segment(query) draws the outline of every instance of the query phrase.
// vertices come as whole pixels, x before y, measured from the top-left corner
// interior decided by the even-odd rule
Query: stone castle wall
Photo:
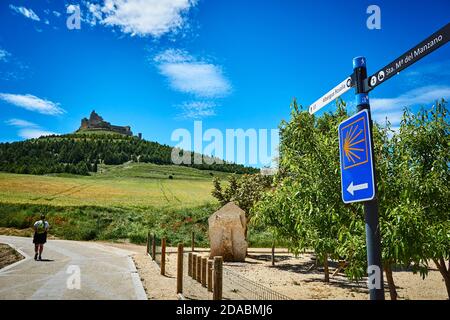
[[[111,131],[126,135],[131,136],[133,135],[130,126],[120,126],[112,125],[108,122],[103,120],[104,119],[93,110],[89,119],[85,118],[81,119],[81,125],[79,130],[104,130]]]

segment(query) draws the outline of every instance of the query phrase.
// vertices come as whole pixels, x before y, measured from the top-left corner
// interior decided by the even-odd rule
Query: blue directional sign
[[[363,110],[339,124],[339,143],[340,157],[342,197],[344,203],[351,203],[355,202],[368,201],[373,199],[375,195],[375,188],[373,166],[368,110]]]

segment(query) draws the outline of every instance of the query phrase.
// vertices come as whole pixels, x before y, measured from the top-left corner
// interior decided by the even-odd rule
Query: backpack
[[[37,227],[37,231],[35,231],[39,234],[42,234],[46,232],[45,223],[45,221],[43,220],[41,220],[41,224],[40,222]]]

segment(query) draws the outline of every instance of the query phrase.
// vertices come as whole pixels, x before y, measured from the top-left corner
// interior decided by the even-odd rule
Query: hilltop
[[[0,143],[0,171],[24,174],[34,174],[67,173],[85,175],[97,172],[99,165],[120,165],[128,162],[141,163],[149,163],[161,165],[172,165],[171,156],[173,147],[156,142],[144,140],[141,134],[133,136],[130,125],[123,127],[112,125],[93,111],[89,119],[82,119],[80,129],[70,134],[49,136],[12,143]],[[220,164],[216,163],[210,165],[205,163],[199,164],[184,164],[182,165],[202,170],[210,170],[238,174],[259,172],[259,169],[225,162]],[[192,160],[195,154],[191,153]],[[203,155],[203,159],[208,158]]]
[[[128,136],[132,136],[133,134],[130,126],[121,126],[113,125],[105,120],[93,110],[90,115],[89,119],[85,118],[82,119],[80,127],[76,132],[85,133],[115,133],[122,134]],[[139,133],[138,136],[140,138],[143,136]]]

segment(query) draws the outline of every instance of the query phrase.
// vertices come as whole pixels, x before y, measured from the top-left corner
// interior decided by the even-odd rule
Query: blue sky
[[[203,121],[203,128],[232,129],[275,129],[281,120],[289,117],[289,105],[293,96],[306,107],[336,85],[352,72],[352,57],[363,55],[367,58],[369,75],[373,73],[449,22],[450,4],[449,0],[421,1],[376,1],[200,0],[120,0],[24,1],[2,0],[0,7],[0,142],[15,141],[47,133],[66,133],[75,131],[79,127],[81,118],[87,116],[94,109],[108,121],[118,125],[131,125],[134,133],[142,132],[146,139],[173,145],[171,134],[177,128],[193,129],[195,119]],[[402,107],[406,105],[430,104],[438,97],[450,98],[450,48],[448,44],[370,92],[374,117],[378,121],[388,116],[394,126],[398,125]],[[374,4],[381,8],[381,30],[370,30],[366,27],[367,7]],[[65,24],[73,5],[79,5],[82,18],[80,30],[69,30]],[[353,102],[354,93],[352,89],[342,97]],[[331,111],[335,107],[331,103],[324,111]]]

